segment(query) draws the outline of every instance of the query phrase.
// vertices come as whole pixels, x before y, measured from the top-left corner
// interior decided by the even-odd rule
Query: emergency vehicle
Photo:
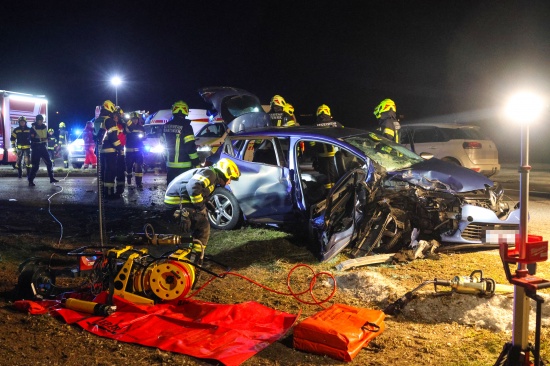
[[[35,121],[36,115],[40,114],[44,116],[44,123],[47,124],[48,120],[47,111],[48,113],[48,102],[45,96],[41,95],[34,95],[10,91],[0,90],[0,164],[15,164],[16,160],[15,148],[11,146],[11,138],[12,130],[18,126],[18,119],[23,115],[27,120],[28,127]]]

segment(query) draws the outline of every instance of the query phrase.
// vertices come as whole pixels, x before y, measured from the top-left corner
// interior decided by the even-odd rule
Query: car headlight
[[[9,148],[8,151],[13,153],[15,150],[14,148]]]
[[[155,153],[163,153],[165,149],[163,145],[157,145],[155,146],[150,148],[150,152]]]

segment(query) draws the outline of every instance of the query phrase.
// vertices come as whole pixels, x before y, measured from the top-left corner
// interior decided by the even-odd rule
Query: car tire
[[[75,169],[81,169],[83,164],[81,163],[72,163],[72,167]]]
[[[213,192],[209,199],[216,209],[216,213],[208,212],[208,218],[212,227],[221,230],[230,230],[238,228],[242,223],[242,212],[237,200],[231,192],[224,188],[216,188]]]

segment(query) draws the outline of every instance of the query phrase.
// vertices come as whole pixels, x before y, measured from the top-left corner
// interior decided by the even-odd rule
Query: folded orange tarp
[[[312,353],[324,355],[340,360],[351,361],[368,342],[383,332],[385,314],[379,310],[358,308],[342,304],[334,304],[329,308],[317,313],[303,321],[294,328],[293,342],[295,348]]]

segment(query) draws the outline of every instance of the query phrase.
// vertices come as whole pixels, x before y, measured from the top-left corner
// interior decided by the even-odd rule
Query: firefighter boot
[[[20,165],[18,168],[17,166],[18,172],[18,178],[21,179],[22,177],[22,169]]]
[[[137,175],[135,179],[136,181],[136,187],[141,190],[142,189],[143,189],[142,181],[142,177],[137,177]]]
[[[51,166],[48,170],[48,174],[50,179],[50,183],[56,183],[60,181],[54,178],[52,167],[51,169]]]
[[[32,187],[36,186],[35,185],[35,182],[34,184],[33,179],[29,179],[28,181],[28,185]]]

